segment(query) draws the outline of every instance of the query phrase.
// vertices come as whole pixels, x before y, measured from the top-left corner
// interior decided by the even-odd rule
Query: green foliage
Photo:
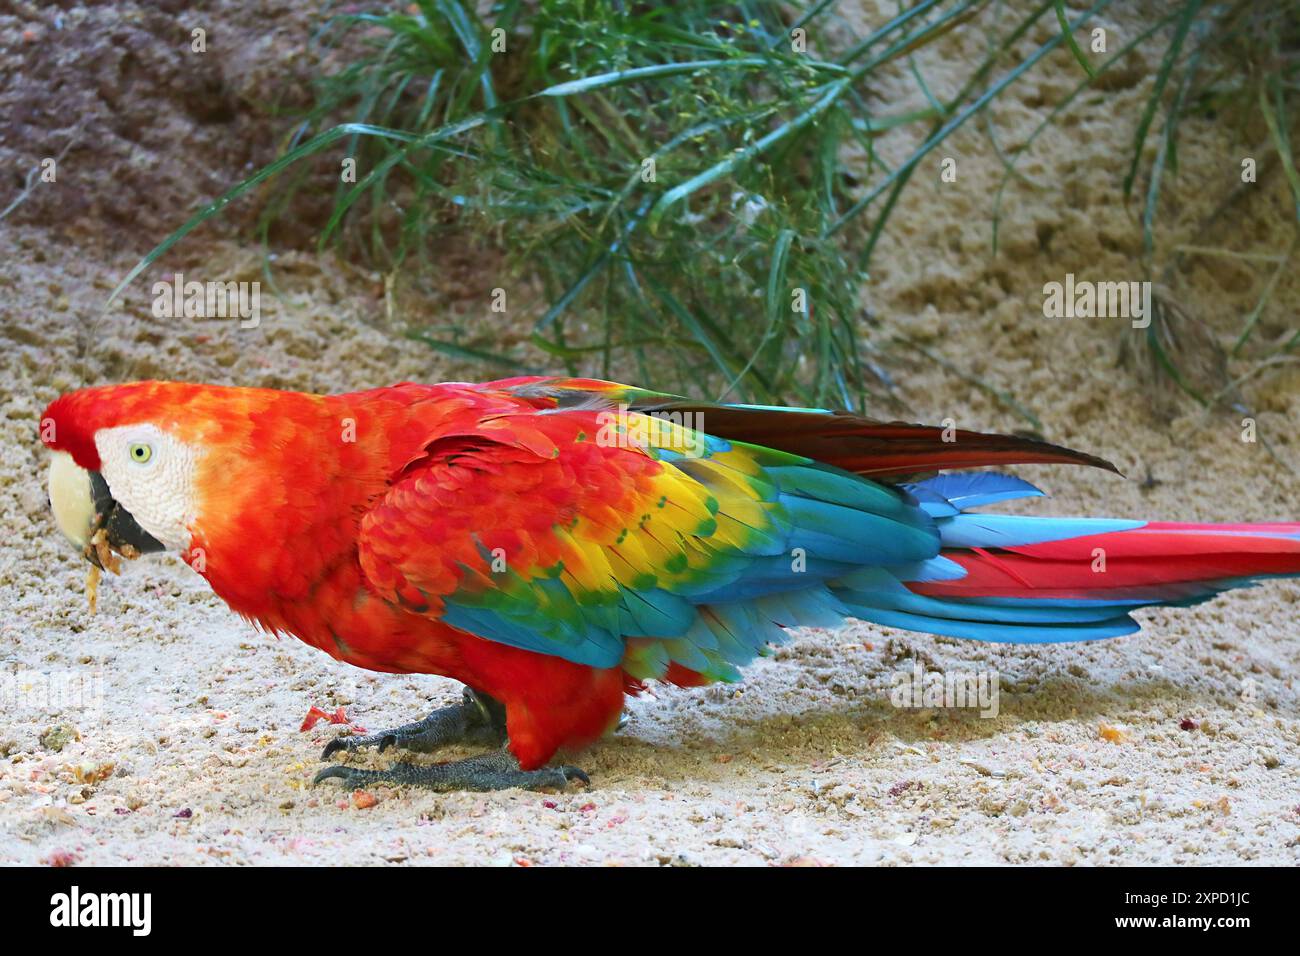
[[[320,37],[335,64],[317,83],[315,107],[282,157],[198,213],[140,264],[120,289],[180,238],[239,196],[275,177],[276,194],[266,207],[268,229],[314,170],[356,158],[357,182],[341,182],[319,240],[385,271],[435,266],[446,243],[471,232],[504,247],[517,268],[538,277],[546,299],[535,306],[534,344],[574,374],[608,375],[613,367],[634,368],[640,384],[751,401],[862,407],[881,390],[860,298],[873,252],[898,197],[921,160],[1111,0],[1101,0],[1021,60],[1009,52],[1040,20],[1066,17],[1058,0],[1047,0],[1019,18],[1000,16],[984,62],[973,63],[965,86],[947,103],[933,96],[911,54],[981,12],[987,0],[920,0],[858,37],[838,16],[834,0],[795,4],[756,0],[730,4],[685,1],[666,5],[586,0],[502,0],[485,15],[459,0],[386,1],[377,13],[341,13],[328,18]],[[905,62],[930,106],[910,113],[879,111],[871,96],[872,79],[893,60]],[[518,367],[524,356],[499,354],[490,337],[446,340],[425,329],[420,339],[460,358]],[[910,125],[915,149],[893,166],[877,150],[878,139]]]

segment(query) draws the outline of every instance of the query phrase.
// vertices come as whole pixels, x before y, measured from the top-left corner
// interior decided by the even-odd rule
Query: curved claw
[[[366,779],[366,775],[374,772],[339,765],[335,765],[319,771],[313,778],[312,785],[316,785],[327,779],[336,778],[344,781],[344,786],[352,786]]]
[[[348,738],[336,737],[328,742],[324,748],[320,758],[322,761],[326,761],[335,753],[341,750],[347,750],[348,748],[345,742]]]
[[[559,768],[564,778],[565,784],[575,781],[581,782],[584,786],[589,787],[591,782],[589,776],[581,769],[575,766],[566,765]]]
[[[365,736],[345,736],[337,737],[328,742],[322,752],[320,759],[324,761],[329,760],[332,755],[341,751],[352,752],[361,748],[377,744],[379,753],[396,744],[398,739],[396,734],[390,732],[382,735],[376,734]]]

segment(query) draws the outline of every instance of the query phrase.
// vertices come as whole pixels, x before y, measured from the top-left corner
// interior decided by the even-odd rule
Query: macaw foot
[[[326,760],[339,751],[351,752],[364,747],[377,746],[380,753],[390,747],[416,752],[427,753],[453,743],[479,743],[491,746],[501,746],[506,738],[504,706],[488,695],[465,688],[463,703],[435,710],[422,720],[392,729],[362,736],[338,737],[330,741],[324,748],[321,759]]]
[[[381,783],[426,787],[438,790],[466,790],[485,791],[518,788],[531,790],[546,789],[565,789],[570,781],[579,781],[585,785],[591,783],[586,773],[574,766],[550,766],[528,771],[522,770],[516,757],[509,750],[501,749],[490,753],[445,763],[422,765],[400,762],[385,770],[369,770],[337,765],[322,770],[314,777],[313,784],[332,778],[340,779],[346,788],[358,788]]]

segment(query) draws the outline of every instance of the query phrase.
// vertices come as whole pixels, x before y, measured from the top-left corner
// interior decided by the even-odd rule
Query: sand
[[[86,611],[84,563],[58,536],[46,506],[38,414],[55,394],[87,383],[159,377],[329,391],[484,374],[417,348],[393,333],[381,277],[286,240],[275,252],[283,300],[264,296],[262,325],[152,317],[146,280],[103,318],[98,316],[111,285],[192,207],[274,152],[276,125],[257,109],[308,61],[309,13],[294,3],[239,2],[212,13],[210,35],[230,50],[196,70],[169,38],[191,18],[179,5],[124,4],[50,12],[24,3],[0,15],[0,210],[40,158],[64,150],[57,184],[39,185],[0,225],[0,603],[0,862],[100,864],[1204,864],[1300,862],[1299,585],[1279,581],[1189,610],[1143,612],[1143,633],[1088,645],[992,646],[855,624],[837,631],[803,630],[738,684],[692,691],[661,687],[629,704],[626,727],[577,759],[594,781],[590,792],[445,794],[375,788],[373,801],[309,782],[337,725],[299,728],[313,706],[375,731],[457,699],[459,687],[442,677],[374,675],[342,665],[292,639],[273,640],[232,615],[197,576],[172,557],[144,558],[100,586],[98,615]],[[864,294],[879,344],[904,334],[956,367],[1012,394],[1039,417],[1045,437],[1111,458],[1130,478],[1063,467],[1021,470],[1053,495],[1033,511],[1176,520],[1298,519],[1300,376],[1285,364],[1250,379],[1233,398],[1245,409],[1208,412],[1116,361],[1123,321],[1044,318],[1041,288],[1069,272],[1093,280],[1140,279],[1137,213],[1119,194],[1133,128],[1162,47],[1155,43],[1037,144],[1023,169],[1047,188],[1015,183],[1004,201],[1000,254],[990,252],[990,213],[1002,169],[984,130],[972,127],[950,141],[959,179],[941,184],[937,158],[904,194]],[[1285,249],[1287,197],[1277,175],[1265,179],[1209,231],[1203,228],[1256,140],[1208,118],[1186,121],[1160,240],[1272,254]],[[1193,254],[1169,274],[1169,291],[1209,337],[1231,342],[1268,271],[1250,260]],[[905,416],[989,430],[1026,427],[1004,404],[921,356],[895,350],[890,361]],[[891,676],[919,664],[930,673],[998,672],[1001,690],[996,718],[956,708],[901,709],[890,705]],[[179,250],[159,271],[256,280],[261,251],[237,234],[255,212],[245,209]],[[1018,142],[1076,80],[1078,66],[1062,51],[1046,59],[990,115],[1004,149]],[[447,295],[421,308],[474,316],[498,279],[460,256],[447,269]],[[938,96],[957,90],[959,62],[983,49],[984,33],[964,30],[918,58]],[[1260,322],[1264,341],[1287,334],[1300,293],[1289,271]],[[875,94],[894,113],[922,103],[902,66]],[[1266,442],[1243,443],[1241,419],[1249,412]],[[888,5],[862,4],[862,22],[879,22]],[[1132,8],[1110,25],[1120,37],[1137,22]]]

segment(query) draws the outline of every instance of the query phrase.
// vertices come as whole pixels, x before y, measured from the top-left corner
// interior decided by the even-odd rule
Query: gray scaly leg
[[[390,747],[427,754],[452,743],[480,743],[492,746],[502,746],[506,735],[504,706],[488,695],[465,688],[463,703],[435,710],[422,720],[392,729],[362,736],[338,737],[330,741],[324,749],[321,759],[326,760],[339,751],[351,752],[364,747],[377,746],[380,753]]]
[[[554,788],[563,789],[574,779],[586,785],[590,782],[586,773],[574,766],[551,766],[529,771],[522,770],[515,756],[507,750],[501,749],[490,753],[445,763],[426,765],[399,763],[385,770],[369,770],[335,765],[319,772],[313,780],[314,784],[327,779],[340,779],[348,789],[383,783],[426,787],[437,790],[463,790],[486,791],[519,788],[531,790]]]

